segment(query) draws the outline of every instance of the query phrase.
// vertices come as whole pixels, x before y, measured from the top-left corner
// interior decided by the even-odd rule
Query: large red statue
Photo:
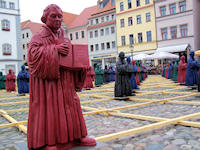
[[[67,70],[59,65],[59,55],[67,56],[70,50],[70,41],[64,37],[64,31],[61,27],[62,19],[62,11],[56,4],[51,4],[45,9],[41,19],[43,23],[45,23],[41,32],[33,36],[29,46],[28,55],[28,63],[30,70],[30,96],[29,111],[27,140],[29,149],[64,150],[77,145],[86,146],[91,146],[96,145],[96,140],[87,137],[87,131],[80,104],[80,100],[75,91],[79,91],[83,86],[86,74],[86,69],[74,70],[73,69]]]
[[[7,75],[6,76],[6,80],[5,85],[6,83],[6,88],[7,92],[16,91],[16,86],[15,85],[16,77],[14,73],[13,73],[11,69],[9,69],[9,71]]]
[[[187,63],[185,63],[185,56],[181,56],[181,57],[178,68],[178,80],[176,80],[180,83],[185,83],[186,77]]]

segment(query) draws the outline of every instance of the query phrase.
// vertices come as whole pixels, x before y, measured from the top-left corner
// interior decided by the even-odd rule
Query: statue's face
[[[55,9],[55,8],[51,10],[47,17],[46,21],[46,25],[54,31],[57,31],[61,26],[62,20],[63,18],[62,13],[59,9]]]

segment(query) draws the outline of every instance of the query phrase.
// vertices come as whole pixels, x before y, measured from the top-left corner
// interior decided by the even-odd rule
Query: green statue
[[[95,68],[95,85],[98,86],[103,84],[103,77],[104,71],[100,68],[100,64],[97,64]]]
[[[3,89],[5,89],[5,85],[6,77],[4,76],[2,72],[0,72],[0,90]]]
[[[179,58],[177,58],[174,65],[173,66],[173,81],[177,81],[178,75],[178,68]]]

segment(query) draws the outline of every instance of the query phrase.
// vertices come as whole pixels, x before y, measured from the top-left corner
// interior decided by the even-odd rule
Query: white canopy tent
[[[165,47],[161,47],[156,50],[156,52],[174,52],[172,53],[177,52],[182,52],[188,49],[189,47],[190,49],[190,45],[188,44],[183,44],[181,45],[169,46]]]
[[[145,58],[149,55],[142,53],[141,54],[135,55],[133,56],[133,60],[145,60]]]
[[[166,52],[157,52],[155,53],[154,54],[149,56],[150,58],[157,59],[175,59],[180,57],[177,55]]]

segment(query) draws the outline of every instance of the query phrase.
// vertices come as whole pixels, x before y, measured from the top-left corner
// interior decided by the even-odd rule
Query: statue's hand
[[[56,45],[56,49],[57,49],[59,54],[66,56],[67,56],[69,52],[69,48],[67,44],[68,43],[62,43],[58,45]]]

